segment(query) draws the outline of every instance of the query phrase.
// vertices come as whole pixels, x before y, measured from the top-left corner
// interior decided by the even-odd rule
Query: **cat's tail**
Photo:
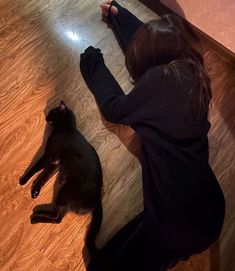
[[[95,244],[96,237],[100,229],[102,223],[103,213],[102,203],[101,199],[100,199],[97,204],[92,213],[92,218],[86,235],[85,242],[87,248],[91,256],[94,256],[98,251],[98,250]]]

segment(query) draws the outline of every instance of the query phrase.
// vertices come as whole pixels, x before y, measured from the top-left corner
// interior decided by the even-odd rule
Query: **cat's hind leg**
[[[58,166],[54,164],[49,164],[40,174],[36,179],[34,182],[32,186],[31,193],[32,198],[36,198],[39,194],[41,189],[50,178],[52,176],[53,176]]]
[[[71,198],[72,193],[74,192],[70,185],[66,183],[63,183],[61,179],[60,180],[61,175],[58,180],[59,184],[59,189],[55,196],[52,204],[43,205],[39,205],[34,208],[33,213],[31,216],[31,222],[32,224],[39,223],[60,223],[67,211],[69,207],[69,203]]]
[[[41,223],[60,223],[62,220],[66,212],[66,208],[58,206],[55,206],[51,204],[47,204],[49,205],[39,205],[35,207],[33,213],[30,218],[32,224]]]

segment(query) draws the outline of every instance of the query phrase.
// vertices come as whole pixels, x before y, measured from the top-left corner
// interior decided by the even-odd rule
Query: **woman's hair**
[[[207,112],[211,97],[210,81],[205,71],[202,56],[192,47],[192,40],[197,38],[196,36],[191,28],[185,24],[183,20],[178,15],[166,15],[158,20],[154,20],[142,25],[135,34],[128,48],[126,56],[126,65],[133,79],[137,81],[149,68],[160,65],[164,65],[166,73],[167,72],[173,71],[176,77],[180,79],[180,73],[178,68],[180,64],[186,63],[190,64],[197,79],[191,92],[198,91],[198,101],[192,100],[189,101],[190,107],[193,102],[197,108],[199,113]]]

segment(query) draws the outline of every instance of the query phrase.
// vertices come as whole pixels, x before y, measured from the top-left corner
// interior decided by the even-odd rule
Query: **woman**
[[[114,1],[108,1],[102,5],[103,14],[108,16],[109,21],[119,41],[126,56],[126,65],[135,83],[134,89],[126,96],[115,79],[106,67],[100,50],[89,46],[81,56],[81,71],[88,86],[94,95],[104,117],[109,121],[129,125],[138,133],[141,139],[141,160],[143,183],[144,211],[125,226],[108,242],[90,262],[87,270],[112,271],[161,271],[166,270],[176,264],[178,260],[183,260],[206,249],[218,239],[223,225],[225,204],[223,194],[213,172],[208,163],[208,143],[207,134],[210,128],[210,124],[207,119],[208,109],[211,98],[210,83],[203,66],[202,57],[194,50],[189,41],[189,35],[184,29],[183,23],[178,17],[170,15],[166,16],[161,19],[144,24],[128,11]]]

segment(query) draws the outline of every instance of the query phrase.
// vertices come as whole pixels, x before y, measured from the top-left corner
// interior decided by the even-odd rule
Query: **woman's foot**
[[[100,5],[102,13],[104,16],[108,16],[109,15],[109,11],[111,4],[113,0],[105,0],[104,3],[103,1],[101,5]],[[118,14],[118,9],[114,6],[111,7],[111,12],[114,14]]]

